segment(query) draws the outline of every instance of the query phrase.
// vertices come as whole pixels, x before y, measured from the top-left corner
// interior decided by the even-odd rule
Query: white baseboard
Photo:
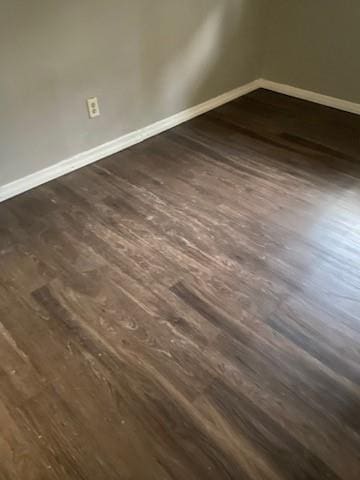
[[[360,114],[360,104],[320,94],[312,91],[306,90],[289,85],[275,82],[264,79],[259,79],[258,82],[261,88],[263,88],[293,97],[305,100],[351,113]]]
[[[138,130],[125,135],[87,151],[81,153],[57,163],[53,165],[0,187],[0,202],[15,196],[33,188],[92,163],[118,152],[174,127],[193,118],[209,111],[255,90],[259,88],[259,81],[254,81],[218,96],[203,103],[188,109]]]
[[[54,165],[41,170],[0,187],[0,202],[15,196],[49,181],[118,152],[187,121],[255,90],[259,88],[263,88],[291,96],[360,115],[360,104],[339,99],[264,79],[259,79],[176,114],[99,146],[64,160]]]

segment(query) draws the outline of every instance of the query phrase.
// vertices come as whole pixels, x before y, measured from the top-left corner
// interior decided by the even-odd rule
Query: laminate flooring
[[[204,480],[360,480],[360,117],[263,90],[259,90],[127,150],[0,204],[0,480]]]

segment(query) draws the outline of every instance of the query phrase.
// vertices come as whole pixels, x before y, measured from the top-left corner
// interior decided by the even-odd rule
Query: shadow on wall
[[[139,32],[142,40],[141,57],[142,100],[148,110],[155,114],[154,119],[162,118],[205,101],[257,78],[260,70],[260,47],[258,22],[260,11],[260,2],[238,1],[227,1],[223,2],[206,0],[201,2],[194,8],[193,2],[156,2],[138,14],[145,19]],[[167,21],[174,16],[179,20],[175,25]]]

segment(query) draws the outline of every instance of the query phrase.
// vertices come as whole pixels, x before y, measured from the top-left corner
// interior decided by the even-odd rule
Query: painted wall
[[[360,104],[360,0],[275,0],[271,5],[268,16],[268,24],[265,59],[262,76],[269,80],[287,84]]]
[[[178,112],[257,78],[261,69],[263,36],[262,20],[264,0],[30,0],[0,0],[0,186]],[[98,96],[102,115],[96,120],[88,120],[85,101],[90,96]]]

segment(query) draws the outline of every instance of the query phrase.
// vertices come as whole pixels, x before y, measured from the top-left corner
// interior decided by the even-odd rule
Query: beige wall
[[[360,0],[66,0],[0,0],[0,186],[152,123],[260,77],[360,103],[360,58],[357,50],[360,43]],[[89,96],[98,96],[102,115],[96,120],[88,120],[85,101]]]
[[[0,186],[5,184],[189,107],[257,78],[260,70],[263,28],[261,24],[264,0],[21,0],[0,0]],[[89,121],[84,101],[91,96],[98,96],[102,115],[98,119]]]
[[[355,102],[360,104],[360,0],[277,0],[271,3],[268,18],[270,27],[267,32],[266,53],[262,76],[267,79]]]

